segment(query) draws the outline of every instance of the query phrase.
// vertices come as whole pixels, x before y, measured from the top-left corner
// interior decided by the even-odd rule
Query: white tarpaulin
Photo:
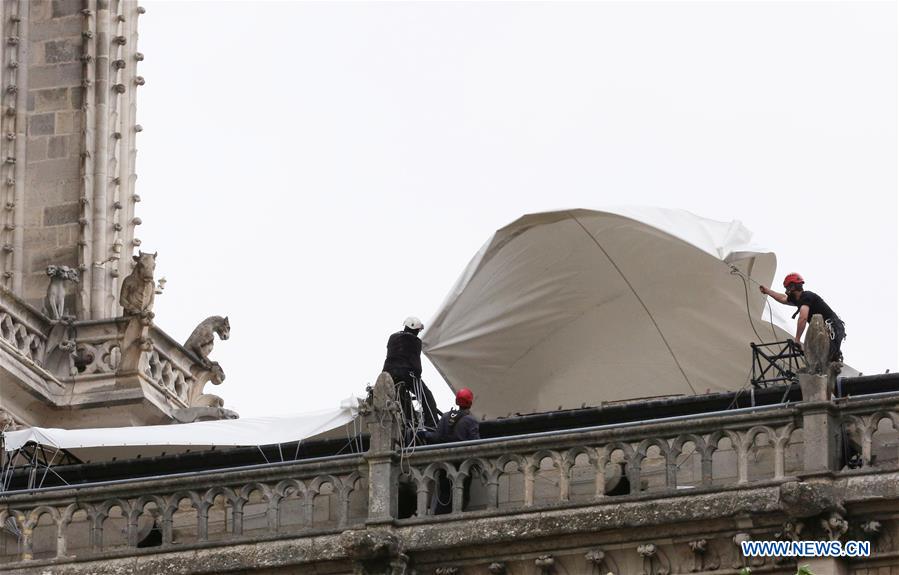
[[[32,442],[49,447],[68,450],[83,461],[131,457],[138,455],[147,456],[191,450],[197,451],[219,447],[258,446],[292,442],[310,438],[347,425],[357,416],[356,399],[344,400],[340,407],[292,416],[276,416],[152,426],[84,429],[30,428],[4,433],[5,450],[12,451]]]
[[[608,401],[739,389],[747,384],[751,363],[750,341],[783,341],[791,335],[761,318],[769,314],[757,285],[731,273],[731,263],[750,279],[770,286],[776,265],[775,255],[750,243],[752,233],[739,222],[716,222],[677,209],[617,208],[605,211],[573,210],[526,215],[496,232],[472,260],[423,335],[424,352],[454,390],[467,386],[475,392],[475,412],[492,417],[593,405]]]

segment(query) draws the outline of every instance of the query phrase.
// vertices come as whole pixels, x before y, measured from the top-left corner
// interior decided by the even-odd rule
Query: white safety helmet
[[[404,322],[404,327],[414,330],[420,330],[424,327],[421,321],[417,317],[411,316],[406,318]]]

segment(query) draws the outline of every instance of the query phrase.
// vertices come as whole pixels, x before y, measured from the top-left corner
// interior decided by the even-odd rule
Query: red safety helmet
[[[464,409],[467,409],[471,407],[473,400],[473,394],[471,390],[467,388],[462,388],[457,392],[456,397],[456,405]]]
[[[783,284],[784,288],[787,288],[790,284],[804,285],[804,280],[800,274],[794,272],[787,275],[784,279]]]

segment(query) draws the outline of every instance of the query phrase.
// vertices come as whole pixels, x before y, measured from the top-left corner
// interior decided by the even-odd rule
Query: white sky
[[[249,3],[148,1],[140,25],[141,74],[148,79],[139,96],[138,186],[143,250],[159,251],[157,274],[170,280],[156,303],[156,322],[181,342],[205,316],[229,314],[233,336],[212,351],[228,375],[222,387],[206,387],[244,416],[289,413],[332,407],[351,393],[361,394],[380,371],[386,340],[408,314],[428,321],[464,267],[492,232],[530,211],[629,204],[682,208],[712,219],[741,221],[780,258],[776,280],[795,270],[847,321],[846,361],[867,374],[897,368],[897,21],[896,2],[507,3]],[[452,396],[429,363],[423,375],[444,408]]]

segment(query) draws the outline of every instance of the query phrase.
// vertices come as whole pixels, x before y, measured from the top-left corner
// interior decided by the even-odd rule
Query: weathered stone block
[[[41,42],[49,40],[56,40],[70,37],[74,39],[80,38],[83,24],[83,17],[79,14],[76,15],[33,22],[29,30],[30,40],[33,42]]]
[[[42,227],[26,227],[23,234],[25,243],[28,246],[42,247],[53,246],[56,244],[56,230]],[[31,272],[45,271],[44,267],[39,269],[32,267]],[[27,250],[30,252],[35,252],[35,250]]]
[[[42,226],[43,218],[43,207],[40,205],[36,205],[26,204],[24,223],[27,229],[32,227],[39,228]],[[36,249],[40,246],[36,246],[33,249]],[[29,194],[29,200],[31,199]],[[33,248],[29,247],[29,250]]]
[[[36,100],[35,109],[38,112],[64,110],[69,108],[69,88],[61,88],[38,90],[33,92]]]
[[[71,190],[61,183],[63,181],[56,179],[38,182],[30,186],[26,186],[27,191],[26,212],[26,218],[32,208],[37,211],[38,216],[35,220],[35,225],[42,225],[43,217],[43,207],[51,205],[58,205],[77,201],[79,197],[75,184],[71,184]],[[40,166],[29,166],[29,171],[37,168]]]
[[[39,114],[32,115],[29,119],[29,135],[33,136],[46,135],[50,135],[54,134],[55,126],[55,114],[51,113]]]
[[[56,134],[71,134],[75,133],[74,112],[58,112],[56,115]],[[74,93],[80,90],[73,90]]]
[[[68,225],[57,226],[53,228],[57,232],[56,237],[56,244],[61,247],[72,246],[80,239],[80,224],[66,224]]]
[[[83,89],[74,88],[70,91],[70,95],[71,105],[72,109],[79,110],[82,108],[84,91]]]
[[[67,153],[67,144],[68,136],[54,136],[49,138],[47,153],[47,157],[51,159],[64,157]]]
[[[43,276],[41,282],[38,282],[39,290],[42,282],[43,284],[43,290],[47,290],[47,266],[51,264],[73,267],[78,267],[78,253],[75,249],[75,246],[64,246],[56,248],[43,250],[31,254],[30,266],[28,267],[34,275],[40,274]]]
[[[57,183],[64,180],[71,180],[80,178],[80,157],[67,156],[67,157],[56,159],[49,159],[29,166],[30,173],[29,175],[34,185],[46,182],[52,182]]]
[[[34,111],[36,103],[36,99],[34,93],[35,92],[29,92],[27,96],[27,111],[32,112],[30,111]]]
[[[46,20],[51,17],[51,4],[49,0],[33,0],[28,3],[29,7],[29,17],[32,22],[36,22]]]
[[[52,0],[52,18],[58,18],[78,14],[83,7],[83,2],[80,0]]]
[[[49,226],[54,226],[78,222],[81,214],[81,208],[79,203],[71,203],[57,206],[53,206],[45,208],[44,213],[44,225]]]
[[[29,80],[30,88],[35,89],[57,88],[63,86],[80,86],[82,79],[82,67],[81,63],[67,63],[63,64],[42,66],[34,66],[29,71]]]
[[[51,64],[79,61],[81,53],[81,44],[73,39],[49,41],[44,44],[44,62]]]
[[[28,140],[27,160],[29,164],[42,161],[47,159],[48,141],[48,137],[35,137]]]

